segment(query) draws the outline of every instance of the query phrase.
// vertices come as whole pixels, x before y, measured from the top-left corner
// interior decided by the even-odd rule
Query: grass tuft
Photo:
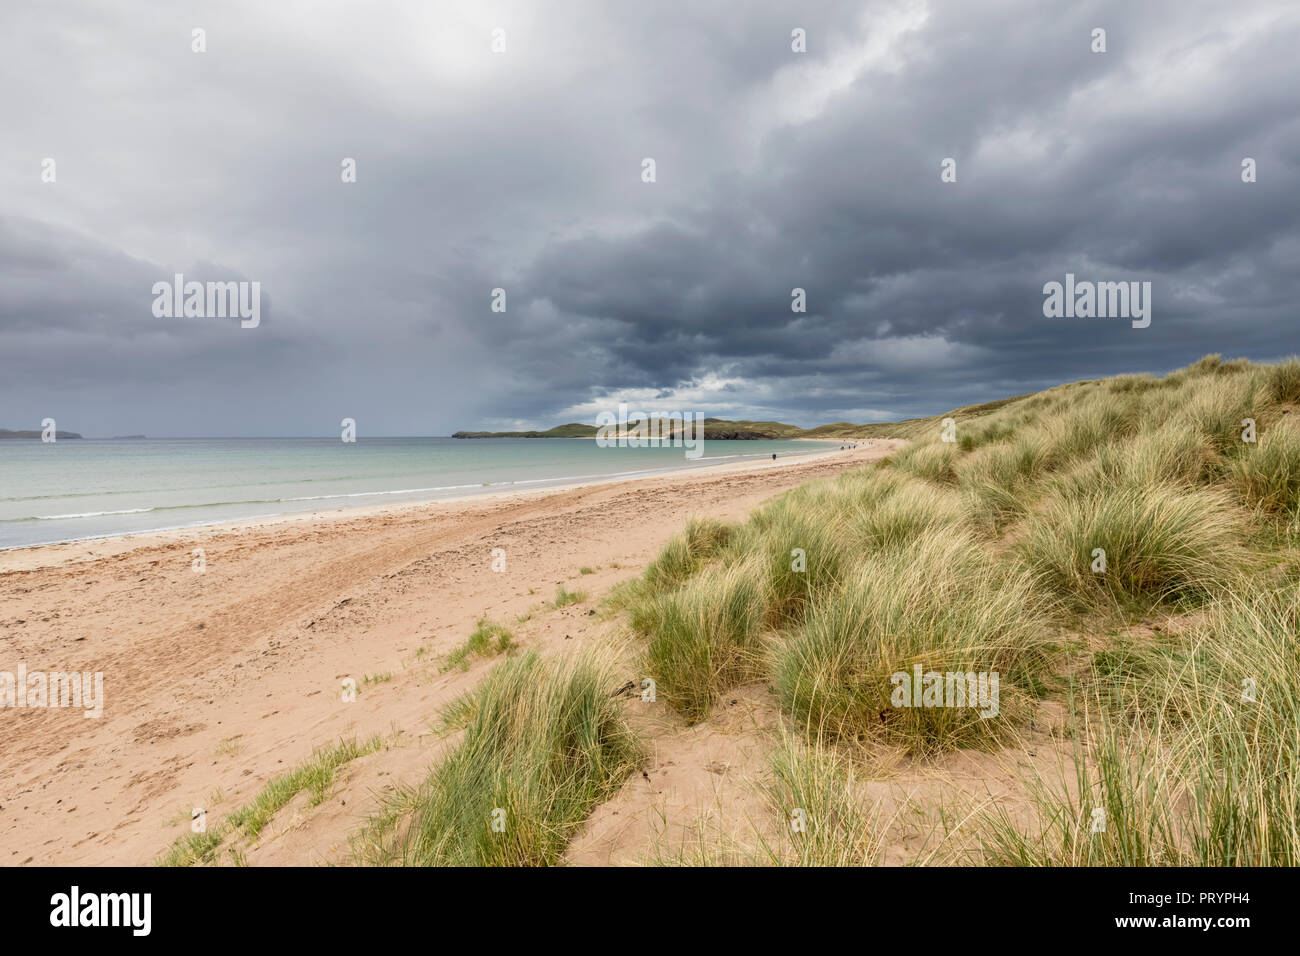
[[[424,866],[510,866],[559,864],[567,843],[596,804],[610,797],[641,762],[640,749],[609,689],[612,681],[608,668],[589,657],[547,662],[530,652],[499,663],[473,693],[463,715],[464,737],[418,789],[400,797],[402,806],[377,818],[360,853],[366,862],[387,865]]]

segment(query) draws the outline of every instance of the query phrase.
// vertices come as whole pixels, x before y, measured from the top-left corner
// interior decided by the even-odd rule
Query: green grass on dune
[[[683,532],[673,537],[657,558],[647,568],[644,578],[648,586],[654,588],[670,587],[681,583],[697,570],[726,544],[731,532],[731,527],[725,523],[709,519],[691,518]]]
[[[918,753],[986,743],[1003,730],[1022,700],[1036,688],[1045,663],[1048,639],[1040,623],[1049,603],[1034,590],[1032,575],[1023,570],[1009,572],[989,558],[968,533],[949,529],[864,562],[857,572],[809,614],[802,627],[775,644],[773,674],[777,695],[788,712],[818,736],[882,739]],[[915,664],[927,672],[999,672],[1001,713],[991,720],[973,708],[892,708],[893,674],[904,673],[910,678]]]
[[[1300,681],[1300,590],[1295,583],[1249,596],[1231,595],[1218,602],[1184,634],[1159,644],[1143,643],[1127,649],[1121,665],[1110,652],[1098,653],[1085,701],[1075,716],[1076,740],[1071,786],[1034,779],[1034,818],[1028,827],[996,807],[981,815],[975,826],[987,860],[1000,865],[1213,866],[1300,865]],[[1099,811],[1104,827],[1093,826]]]
[[[158,861],[159,866],[190,866],[216,863],[221,846],[232,841],[255,841],[275,815],[301,792],[308,792],[308,806],[317,806],[326,799],[340,768],[353,760],[379,750],[383,744],[378,735],[361,742],[353,738],[314,750],[309,759],[290,770],[271,779],[251,801],[207,826],[203,832],[189,834],[176,840],[173,845]]]
[[[559,864],[568,841],[596,804],[611,796],[641,762],[640,749],[610,689],[615,683],[607,666],[588,656],[548,662],[529,652],[501,662],[459,705],[453,723],[463,727],[463,737],[416,791],[404,795],[402,811],[383,815],[367,835],[360,856],[372,864],[416,866],[503,866]]]
[[[1247,559],[1240,544],[1243,520],[1225,493],[1208,490],[1187,491],[1157,483],[1099,488],[1073,497],[1051,496],[1027,523],[1021,554],[1050,590],[1083,603],[1096,603],[1105,599],[1173,603],[1197,602],[1218,593],[1243,571]]]
[[[513,635],[510,630],[502,625],[491,622],[485,616],[477,622],[475,629],[462,645],[448,654],[444,661],[444,669],[457,668],[461,670],[467,670],[474,659],[492,657],[511,651],[516,646]]]
[[[694,721],[706,717],[717,694],[758,675],[758,635],[764,609],[762,567],[756,560],[731,566],[702,570],[678,588],[638,604],[631,614],[633,629],[649,637],[647,655],[649,668],[663,686],[657,696]]]

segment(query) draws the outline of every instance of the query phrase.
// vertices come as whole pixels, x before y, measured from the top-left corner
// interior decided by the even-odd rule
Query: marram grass
[[[401,811],[384,814],[367,835],[359,855],[372,864],[418,866],[505,866],[559,864],[569,840],[597,804],[610,797],[641,762],[639,746],[610,690],[617,684],[608,665],[588,655],[548,662],[529,652],[499,663],[460,706],[456,721],[464,726],[462,740],[434,767],[421,787],[403,797]]]

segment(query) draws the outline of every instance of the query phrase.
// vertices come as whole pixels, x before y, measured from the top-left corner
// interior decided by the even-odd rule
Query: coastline
[[[216,534],[236,534],[289,522],[311,522],[396,513],[476,502],[543,497],[580,488],[702,474],[715,474],[752,468],[781,468],[845,453],[840,448],[829,448],[775,460],[721,462],[717,464],[649,471],[636,475],[617,474],[535,488],[506,487],[495,490],[419,500],[295,511],[224,521],[208,522],[127,533],[89,536],[54,542],[0,548],[0,576],[10,571],[25,570],[82,560],[92,560],[156,544],[165,544],[180,540],[196,540]],[[832,440],[799,438],[789,440],[830,445]]]

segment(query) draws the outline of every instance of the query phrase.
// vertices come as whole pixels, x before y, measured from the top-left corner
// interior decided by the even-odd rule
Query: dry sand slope
[[[589,613],[606,588],[639,572],[691,514],[739,519],[761,501],[800,482],[878,458],[900,443],[878,440],[813,458],[725,467],[554,492],[323,516],[0,553],[0,669],[103,671],[106,702],[102,720],[85,719],[78,710],[0,710],[0,864],[148,863],[188,829],[192,807],[206,807],[210,821],[253,797],[270,778],[340,737],[383,734],[392,746],[344,766],[329,799],[309,811],[300,799],[282,810],[247,855],[248,863],[346,862],[349,838],[393,785],[419,781],[442,747],[428,728],[439,707],[479,679],[492,662],[443,673],[430,661],[462,644],[481,614],[507,622],[532,610],[532,619],[514,630],[522,645],[548,652],[577,644],[615,626]],[[627,796],[628,815],[605,807],[574,851],[575,863],[629,859],[645,839],[643,815],[635,826],[624,823],[642,800]],[[558,610],[544,608],[560,582],[591,594],[587,601]],[[362,688],[354,704],[340,701],[340,681],[351,675]],[[697,741],[698,772],[708,777],[721,767]],[[507,549],[507,573],[491,572],[491,548]],[[191,550],[206,551],[206,573],[191,570]],[[392,677],[365,684],[365,674]]]

